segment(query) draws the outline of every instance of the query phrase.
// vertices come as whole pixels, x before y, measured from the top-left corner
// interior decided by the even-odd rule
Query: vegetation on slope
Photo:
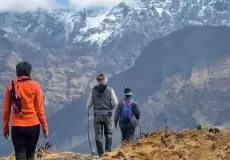
[[[230,160],[230,133],[226,132],[223,132],[216,128],[207,129],[203,129],[199,125],[196,130],[184,130],[179,132],[173,131],[156,131],[143,136],[145,137],[132,142],[123,143],[121,146],[114,150],[110,153],[106,153],[101,160],[218,160]],[[47,160],[68,160],[72,159],[81,160],[93,160],[98,158],[87,155],[82,155],[71,152],[55,153],[45,152],[42,159]],[[3,160],[14,160],[14,156],[12,155],[7,158]]]
[[[158,131],[150,133],[147,137],[136,141],[132,143],[127,143],[122,145],[111,153],[104,156],[103,160],[111,160],[115,159],[124,160],[215,160],[219,159],[222,160],[226,160],[230,159],[230,133],[218,132],[219,130],[210,129],[209,131],[205,130],[186,130],[179,132],[170,131],[168,132],[162,131]]]

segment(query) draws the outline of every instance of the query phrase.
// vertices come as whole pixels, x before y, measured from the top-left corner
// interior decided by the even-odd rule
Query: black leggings
[[[11,130],[11,136],[15,152],[15,154],[16,160],[34,160],[34,156],[40,133],[40,125],[34,125],[36,126],[23,127],[13,126]]]
[[[135,127],[133,123],[119,123],[120,128],[122,136],[122,141],[130,141],[134,139],[135,129]]]

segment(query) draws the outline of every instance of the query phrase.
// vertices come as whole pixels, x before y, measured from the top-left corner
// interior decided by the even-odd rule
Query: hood
[[[96,96],[101,97],[104,93],[107,87],[107,85],[105,84],[100,84],[96,86],[94,86],[95,93],[96,91]]]
[[[132,100],[134,99],[131,97],[125,97],[123,100],[126,102],[124,103],[128,103]]]

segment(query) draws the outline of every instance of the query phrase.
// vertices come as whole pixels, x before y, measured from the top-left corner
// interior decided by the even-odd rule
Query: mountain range
[[[228,45],[229,27],[213,27],[217,26],[229,26],[228,0],[211,0],[196,1],[191,0],[183,1],[173,0],[161,1],[145,0],[139,1],[138,5],[132,7],[122,3],[108,10],[104,9],[99,10],[87,9],[74,10],[66,9],[49,11],[41,10],[23,13],[9,12],[0,13],[0,56],[1,62],[0,69],[3,74],[0,77],[1,85],[1,102],[3,96],[4,86],[15,74],[15,65],[22,60],[26,60],[32,63],[33,67],[32,77],[41,83],[44,91],[46,110],[51,132],[50,140],[54,143],[57,150],[70,149],[76,146],[82,152],[88,152],[86,133],[87,116],[85,107],[88,91],[95,83],[95,74],[103,72],[110,77],[109,83],[115,90],[119,98],[121,98],[123,87],[127,85],[134,89],[134,94],[140,104],[142,111],[145,115],[142,121],[143,130],[161,128],[164,124],[164,120],[166,116],[171,129],[176,129],[186,127],[193,127],[199,121],[207,121],[214,124],[220,125],[227,122],[228,112],[227,108],[228,104],[228,61],[229,49]],[[9,154],[12,150],[11,144],[5,142],[1,137],[0,155]],[[115,136],[118,141],[114,145],[119,144],[119,132],[115,131]],[[186,25],[191,27],[183,29]],[[213,110],[208,108],[212,106]],[[152,123],[148,123],[151,119]]]

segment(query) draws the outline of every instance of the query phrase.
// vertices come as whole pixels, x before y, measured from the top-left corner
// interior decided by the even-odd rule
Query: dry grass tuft
[[[218,133],[207,130],[186,130],[179,132],[167,131],[167,136],[164,131],[156,131],[151,133],[146,137],[142,139],[132,142],[121,144],[121,146],[109,153],[107,153],[103,156],[102,160],[230,160],[230,133],[218,132]],[[68,152],[56,153],[46,152],[42,159],[45,160],[75,160],[94,160],[99,158],[93,158],[88,155],[79,155],[72,152]],[[8,157],[2,160],[15,160],[13,154]]]
[[[158,131],[150,133],[146,138],[138,140],[134,142],[122,145],[117,149],[110,153],[104,156],[103,160],[115,160],[113,159],[120,160],[218,160],[216,159],[225,160],[230,160],[230,133],[214,133],[204,130],[185,130],[180,132],[167,131],[167,136],[165,135],[165,131]]]

